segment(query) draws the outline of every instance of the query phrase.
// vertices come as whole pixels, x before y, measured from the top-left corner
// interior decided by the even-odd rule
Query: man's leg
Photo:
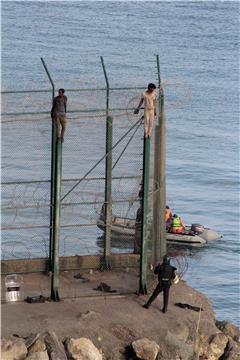
[[[57,115],[55,115],[53,121],[54,119],[54,123],[56,128],[57,138],[60,139],[61,134],[60,123],[59,116]]]
[[[168,303],[169,295],[170,285],[166,285],[164,286],[163,287],[163,311],[162,309],[163,313],[165,313],[167,312]]]
[[[144,117],[144,137],[147,138],[148,136],[149,120],[149,114],[147,110],[145,110]]]
[[[150,114],[148,126],[148,137],[151,137],[153,126],[154,116],[154,112],[151,114]]]
[[[159,294],[163,289],[161,283],[158,283],[158,284],[155,289],[153,293],[149,299],[146,304],[143,305],[143,307],[148,308],[149,308],[149,307],[154,300],[156,299]]]
[[[154,118],[154,110],[152,111],[151,109],[149,112],[148,127],[148,137],[151,137],[152,133]]]
[[[60,117],[61,129],[61,135],[60,135],[62,143],[64,140],[64,136],[66,128],[66,121],[67,123],[66,118],[66,116],[62,116]]]

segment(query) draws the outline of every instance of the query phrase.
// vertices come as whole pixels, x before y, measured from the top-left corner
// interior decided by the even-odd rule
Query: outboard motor
[[[202,234],[204,231],[204,226],[200,224],[192,224],[191,229],[191,231],[197,234]]]

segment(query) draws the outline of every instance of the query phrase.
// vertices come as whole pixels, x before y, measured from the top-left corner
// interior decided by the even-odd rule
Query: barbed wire
[[[182,278],[185,273],[187,272],[188,268],[188,252],[185,250],[179,250],[168,248],[167,253],[168,258],[170,258],[171,264],[176,267],[177,270],[176,271],[179,277]]]
[[[38,249],[40,251],[47,252],[45,236],[41,235],[27,235],[27,229],[48,229],[50,212],[50,182],[44,183],[40,181],[35,183],[16,184],[2,185],[2,193],[3,225],[4,231],[22,229],[26,237],[26,244],[33,243],[42,244],[44,250]],[[37,113],[28,115],[2,115],[2,128],[4,132],[4,150],[13,145],[16,152],[18,148],[15,142],[7,142],[12,139],[12,133],[17,134],[20,139],[19,144],[23,147],[25,139],[30,139],[34,135],[34,139],[27,144],[29,149],[37,140],[46,160],[42,159],[42,170],[50,176],[50,169],[45,165],[49,159],[51,124],[49,113],[39,114],[37,112],[42,112],[51,107],[51,92],[37,94],[16,94],[6,100],[9,94],[4,94],[2,110],[8,112],[13,110]],[[116,159],[118,180],[114,180],[113,195],[113,210],[124,217],[134,216],[138,205],[138,188],[141,181],[142,143],[139,139],[141,130],[139,126],[139,132],[134,133],[134,150],[136,154],[134,159],[137,163],[132,171],[136,176],[134,180],[125,180],[127,159],[132,156],[131,147],[125,151],[123,147],[115,152]],[[85,226],[89,225],[96,228],[96,222],[100,214],[100,210],[104,201],[104,182],[100,180],[90,181],[81,182],[81,187],[73,191],[62,205],[62,212],[63,226]],[[104,129],[101,141],[105,141],[105,121],[106,113],[104,109],[93,112],[76,113],[73,109],[77,106],[81,109],[91,108],[99,109],[105,102],[105,90],[90,91],[83,93],[69,91],[68,98],[70,106],[68,116],[69,127],[74,127],[77,131],[78,137],[84,128],[87,134],[97,126],[98,133],[100,128]],[[113,117],[115,134],[121,134],[132,122],[136,122],[136,116],[132,113],[142,91],[138,89],[140,81],[136,81],[136,88],[110,92],[111,108],[115,106],[116,110],[109,110]],[[178,81],[179,85],[176,85],[177,81],[169,80],[162,83],[165,90],[172,89],[177,95],[177,89],[181,89],[180,93],[185,94],[180,102],[185,104],[190,100],[189,91],[184,89],[184,81]],[[3,165],[7,175],[7,179],[11,178],[11,171],[13,166],[8,165],[6,156]],[[63,179],[62,184],[63,193],[70,189],[76,180],[65,182]],[[70,236],[64,235],[61,239],[65,253]],[[27,256],[32,256],[30,247],[23,242]],[[30,156],[24,160],[26,169],[28,159],[31,160],[31,151],[25,155]],[[170,106],[180,105],[179,101],[181,97],[178,92],[178,102],[173,102]],[[103,168],[96,171],[104,177]],[[132,139],[130,133],[126,138],[126,142]],[[150,194],[152,198],[157,189],[153,189]],[[69,151],[67,142],[66,143],[65,151]],[[122,158],[118,164],[119,153]],[[10,256],[15,249],[13,245]],[[11,150],[8,155],[12,159]],[[33,166],[32,160],[29,166]],[[127,240],[125,239],[127,249]]]
[[[33,121],[37,122],[42,121],[49,121],[50,119],[51,97],[48,96],[52,93],[44,93],[16,94],[12,93],[2,94],[2,112],[8,116],[7,108],[13,108],[20,107],[21,111],[30,106],[24,104],[31,104],[33,110],[37,108],[42,109],[49,108],[49,115],[46,114],[36,119],[26,119],[27,115],[23,114],[24,118],[16,118],[6,119],[2,116],[2,124],[25,121],[26,122]],[[176,109],[184,107],[190,102],[192,94],[190,87],[185,80],[177,77],[164,80],[162,79],[161,86],[165,93],[165,109],[171,108]],[[136,117],[134,117],[133,110],[139,101],[141,93],[139,89],[141,81],[135,80],[135,87],[132,84],[131,88],[124,90],[119,90],[116,95],[116,91],[111,91],[112,102],[118,103],[121,96],[122,111],[114,111],[115,117],[126,116],[129,122],[132,123]],[[68,101],[71,105],[71,96],[72,98],[72,103],[80,104],[77,106],[83,109],[92,109],[97,108],[97,105],[104,103],[105,90],[95,82],[95,89],[85,89],[85,92],[81,92],[81,87],[79,90],[81,96],[77,93],[77,89],[73,93],[70,89],[68,94],[72,94]],[[106,110],[103,109],[95,114],[88,113],[87,117],[90,119],[98,119],[106,116]],[[69,120],[76,120],[76,115],[72,115],[77,111],[73,110],[70,105],[68,116]],[[77,116],[78,120],[86,118],[86,113],[81,114],[80,111]],[[12,95],[14,97],[13,101],[8,102],[4,98]],[[79,79],[79,85],[83,84]],[[39,114],[36,110],[34,114]],[[100,98],[99,94],[103,94]]]

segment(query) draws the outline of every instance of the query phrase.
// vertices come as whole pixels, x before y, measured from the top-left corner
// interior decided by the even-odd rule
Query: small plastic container
[[[23,299],[23,278],[21,275],[15,274],[10,274],[12,275],[8,275],[5,277],[6,297],[6,302],[11,302],[22,301]]]

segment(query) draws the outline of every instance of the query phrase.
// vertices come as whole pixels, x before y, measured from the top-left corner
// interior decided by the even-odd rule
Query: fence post
[[[159,61],[159,57],[160,56],[156,55],[157,66],[158,84],[159,89],[158,108],[159,108],[158,123],[155,129],[155,141],[154,164],[154,190],[153,213],[153,244],[154,242],[153,251],[153,258],[155,265],[166,253],[166,221],[165,217],[166,199],[166,129],[164,109],[164,94],[161,88],[160,67]]]
[[[55,301],[59,301],[58,286],[59,288],[59,252],[60,226],[61,200],[61,189],[62,167],[62,144],[59,139],[56,143],[55,153],[56,153],[55,179],[54,203],[53,222],[53,238],[52,271],[51,294],[51,299]]]
[[[54,181],[55,175],[55,149],[56,135],[56,131],[53,120],[52,122],[51,141],[51,179],[50,200],[50,219],[49,246],[49,256],[48,269],[51,273],[52,269],[53,253],[53,221],[54,201],[54,187],[55,179]],[[55,93],[55,86],[47,67],[43,58],[41,56],[41,61],[46,72],[52,87],[52,100],[54,99]]]
[[[106,147],[105,170],[105,201],[104,205],[105,215],[105,220],[104,243],[104,252],[103,261],[101,265],[102,270],[109,270],[111,267],[110,261],[111,249],[111,237],[112,215],[112,131],[113,119],[109,115],[109,83],[104,62],[102,55],[101,58],[101,62],[104,74],[106,85]]]
[[[147,260],[148,238],[148,208],[149,186],[149,180],[150,158],[150,138],[144,138],[143,165],[143,192],[142,215],[142,220],[141,243],[140,266],[140,271],[139,294],[147,294],[147,287],[146,289],[147,281]]]

